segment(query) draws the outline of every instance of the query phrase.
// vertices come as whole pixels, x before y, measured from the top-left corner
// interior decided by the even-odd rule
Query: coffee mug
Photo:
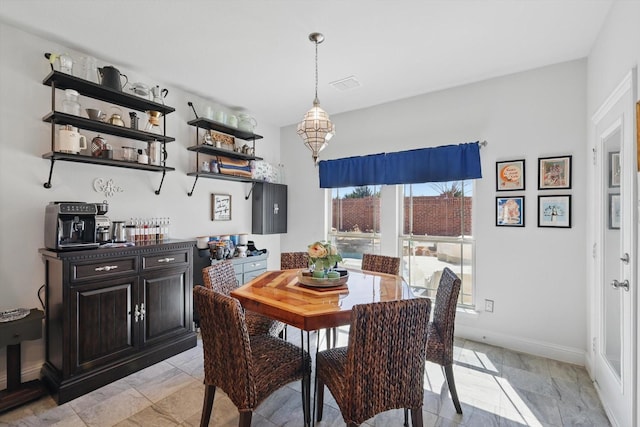
[[[77,128],[72,128],[70,129],[60,129],[59,133],[58,144],[58,151],[67,153],[78,154],[82,150],[87,148],[86,137],[78,133]]]

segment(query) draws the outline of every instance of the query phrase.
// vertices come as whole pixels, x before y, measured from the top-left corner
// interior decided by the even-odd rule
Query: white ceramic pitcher
[[[87,149],[86,137],[80,134],[77,128],[70,125],[65,125],[59,130],[58,147],[58,151],[62,152],[75,154],[79,154],[81,150]]]

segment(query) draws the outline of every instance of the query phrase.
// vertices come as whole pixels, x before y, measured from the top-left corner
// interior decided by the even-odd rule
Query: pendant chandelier
[[[309,35],[309,40],[315,44],[315,97],[313,102],[313,106],[305,115],[302,121],[298,125],[297,132],[303,140],[305,145],[311,150],[314,163],[317,163],[319,152],[323,150],[335,133],[335,125],[330,121],[329,116],[320,106],[318,98],[318,44],[323,42],[324,36],[320,33],[314,32]]]

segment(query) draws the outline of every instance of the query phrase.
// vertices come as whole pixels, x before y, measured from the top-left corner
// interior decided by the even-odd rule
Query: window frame
[[[458,306],[464,308],[475,309],[476,305],[476,281],[473,272],[477,271],[476,266],[476,241],[473,235],[465,235],[464,226],[461,227],[463,234],[457,237],[429,235],[415,235],[412,233],[413,225],[413,202],[409,203],[409,234],[405,233],[404,226],[404,220],[405,214],[404,210],[405,186],[411,186],[414,184],[400,184],[398,190],[401,196],[398,208],[398,228],[399,230],[397,252],[401,256],[403,269],[402,273],[403,277],[412,288],[423,288],[411,284],[411,266],[410,257],[414,255],[412,250],[409,255],[404,255],[405,241],[411,247],[413,243],[417,242],[434,243],[452,243],[460,245],[461,254],[464,254],[464,245],[471,245],[471,257],[470,264],[464,264],[463,260],[464,256],[461,256],[460,267],[462,274],[460,278],[464,281],[465,270],[471,269],[470,299],[470,303],[463,303],[465,295],[470,295],[464,293],[465,283],[461,286],[461,290],[458,299]],[[474,207],[475,184],[475,180],[459,180],[463,182],[463,190],[466,185],[471,185],[471,191],[472,207],[470,220],[472,234],[475,227],[475,218],[476,216]],[[463,198],[461,221],[464,225],[464,199]],[[414,198],[411,189],[407,197]],[[405,257],[409,257],[409,262],[405,262]]]

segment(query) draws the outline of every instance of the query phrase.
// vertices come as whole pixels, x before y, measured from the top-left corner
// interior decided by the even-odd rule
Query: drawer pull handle
[[[138,323],[140,317],[140,313],[141,314],[137,304],[136,303],[134,310],[134,317],[135,323]]]
[[[175,258],[170,258],[166,257],[168,258],[160,259],[159,258],[158,263],[170,262],[175,261]]]
[[[107,272],[114,269],[117,269],[118,267],[117,265],[113,265],[111,266],[107,265],[107,266],[100,267],[96,267],[95,270],[95,271],[99,272],[103,271],[107,271]]]

